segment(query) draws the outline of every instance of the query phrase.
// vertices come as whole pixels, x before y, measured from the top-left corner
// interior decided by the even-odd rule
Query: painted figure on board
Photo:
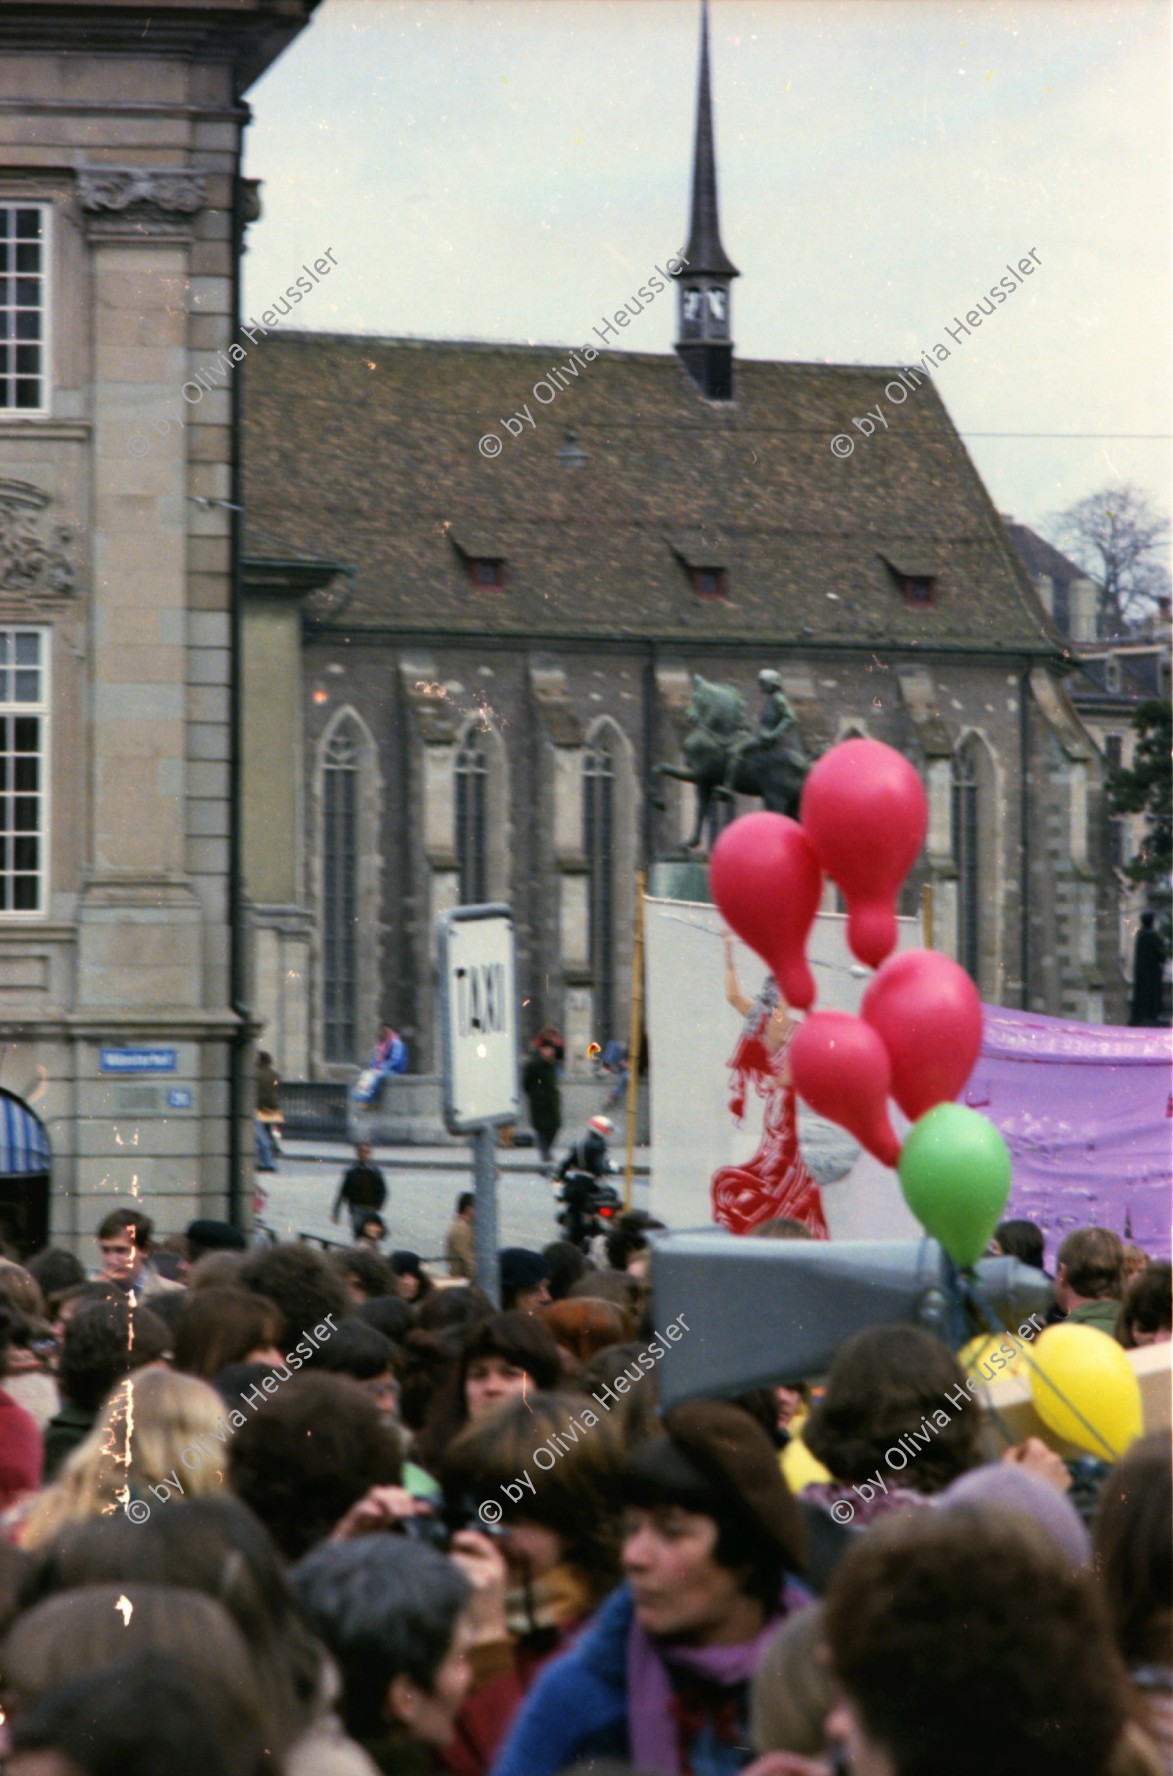
[[[744,1017],[743,1029],[730,1060],[731,1080],[730,1108],[738,1124],[743,1120],[747,1094],[751,1086],[765,1102],[761,1140],[757,1152],[745,1164],[721,1166],[712,1176],[711,1193],[714,1220],[738,1234],[746,1234],[765,1221],[784,1215],[800,1222],[817,1238],[829,1238],[819,1187],[805,1165],[798,1143],[796,1096],[786,1056],[795,1027],[771,974],[753,1002],[740,992],[733,960],[732,937],[725,936],[725,986],[727,1002]]]

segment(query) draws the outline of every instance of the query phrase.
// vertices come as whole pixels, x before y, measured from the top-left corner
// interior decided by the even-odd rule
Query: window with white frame
[[[0,914],[34,914],[44,911],[45,898],[48,692],[48,632],[27,627],[0,627]]]
[[[47,209],[43,205],[0,202],[0,412],[42,412],[47,405]]]

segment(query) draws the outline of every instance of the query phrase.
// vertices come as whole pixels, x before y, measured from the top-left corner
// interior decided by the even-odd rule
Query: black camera
[[[487,1523],[479,1514],[478,1501],[468,1493],[454,1499],[445,1498],[438,1510],[407,1519],[403,1524],[403,1531],[411,1538],[425,1543],[444,1553],[448,1552],[453,1536],[461,1530],[472,1529],[491,1537],[498,1537],[505,1533],[500,1523]]]

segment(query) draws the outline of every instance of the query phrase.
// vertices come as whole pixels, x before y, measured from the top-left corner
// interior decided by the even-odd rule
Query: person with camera
[[[485,1589],[480,1641],[473,1652],[474,1682],[445,1755],[445,1763],[455,1776],[486,1776],[525,1698],[543,1667],[571,1643],[620,1578],[618,1481],[623,1459],[623,1442],[614,1424],[605,1419],[578,1435],[583,1399],[576,1393],[545,1392],[514,1399],[472,1422],[450,1447],[441,1469],[446,1496],[488,1501],[491,1512],[505,1499],[493,1554],[499,1563],[496,1577],[483,1556],[479,1576]],[[516,1477],[534,1469],[534,1451],[559,1450],[553,1466],[543,1464],[540,1480],[531,1493]],[[454,1558],[461,1543],[475,1558],[474,1538],[464,1535],[453,1542]],[[467,1557],[461,1562],[475,1586],[479,1580],[475,1565]]]

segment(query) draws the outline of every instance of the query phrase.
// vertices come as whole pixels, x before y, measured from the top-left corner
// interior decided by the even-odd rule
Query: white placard
[[[724,985],[723,920],[714,905],[650,899],[645,900],[647,1033],[649,1039],[653,1169],[650,1208],[674,1228],[703,1226],[712,1220],[710,1183],[716,1168],[748,1160],[760,1138],[763,1105],[753,1091],[747,1092],[744,1123],[739,1127],[731,1115],[729,1058],[738,1036],[740,1017],[726,1003]],[[809,1168],[822,1187],[823,1208],[833,1238],[914,1239],[920,1230],[902,1198],[895,1173],[861,1150],[851,1137],[798,1105],[799,1140]],[[819,1008],[856,1012],[871,971],[857,963],[847,947],[844,915],[819,912],[806,949],[816,982]],[[752,1000],[767,971],[758,956],[734,939],[735,968],[742,992]],[[921,942],[919,919],[899,918],[898,950],[917,948]],[[898,1136],[908,1127],[895,1105],[888,1106]]]
[[[448,1131],[458,1133],[515,1120],[521,1115],[518,1082],[518,1014],[513,920],[510,908],[498,904],[459,907],[441,915],[437,921],[444,1114]]]

